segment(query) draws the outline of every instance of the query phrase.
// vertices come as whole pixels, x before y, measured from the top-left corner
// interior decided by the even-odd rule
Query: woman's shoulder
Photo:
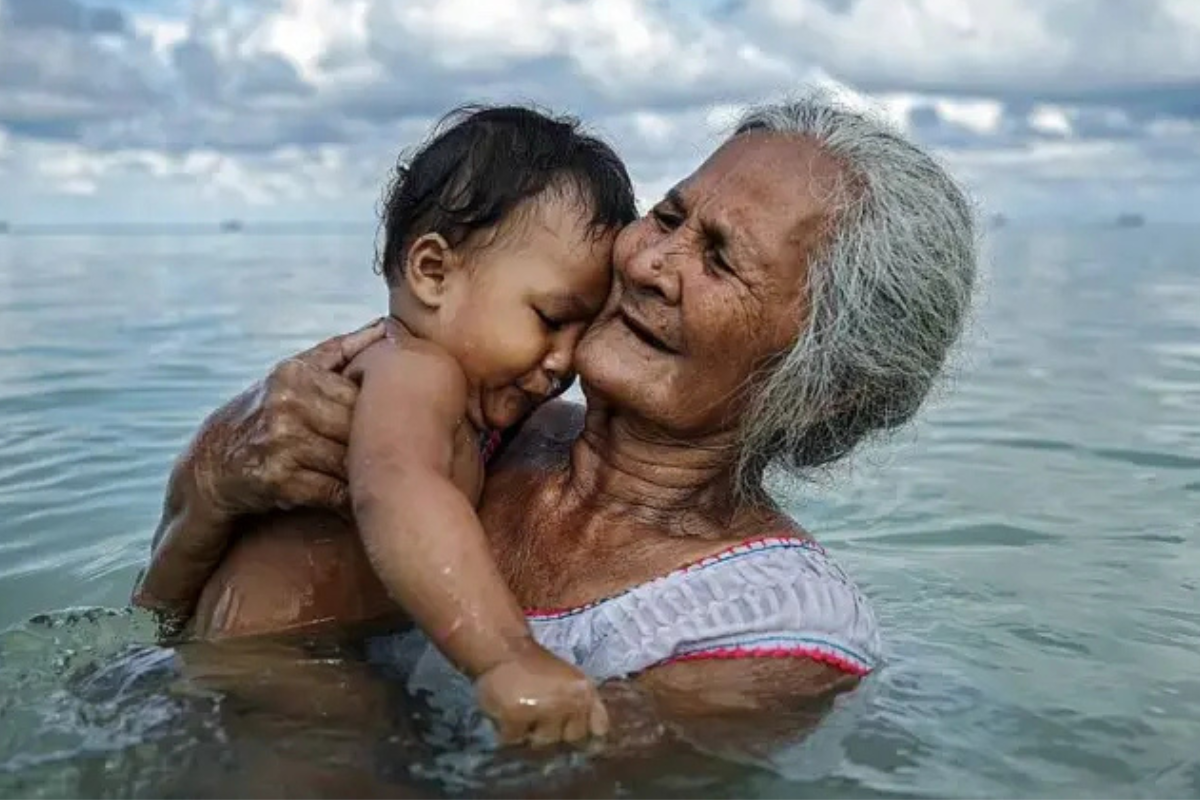
[[[585,405],[564,399],[556,399],[539,406],[521,428],[521,433],[533,437],[546,438],[569,442],[574,440],[582,431],[585,417]]]

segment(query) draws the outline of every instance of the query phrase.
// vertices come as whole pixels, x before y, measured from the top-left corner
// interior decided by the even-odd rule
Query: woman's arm
[[[667,716],[678,719],[718,716],[759,715],[764,712],[794,710],[807,712],[822,706],[835,696],[859,685],[860,677],[808,658],[797,657],[723,659],[674,662],[652,668],[637,676],[636,682],[653,696],[656,704]]]
[[[275,509],[310,507],[344,510],[347,502],[345,456],[357,386],[339,372],[363,349],[383,337],[383,325],[379,321],[363,329],[328,340],[276,366],[266,379],[226,404],[207,419],[171,473],[149,564],[132,593],[134,604],[179,618],[189,616],[203,587],[221,559],[241,518]]]
[[[687,774],[697,787],[727,785],[731,774],[749,765],[774,770],[787,766],[789,748],[813,732],[832,709],[834,697],[849,686],[845,675],[821,663],[802,658],[761,658],[681,662],[655,667],[629,679],[606,682],[600,688],[612,722],[609,735],[580,786],[556,787],[559,794],[603,794],[618,786],[634,794],[652,795],[662,791],[662,763],[674,764],[677,774]]]

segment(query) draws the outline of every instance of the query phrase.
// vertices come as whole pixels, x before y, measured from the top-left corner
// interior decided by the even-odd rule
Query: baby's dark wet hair
[[[608,144],[583,132],[576,118],[551,115],[523,106],[475,106],[460,107],[442,118],[427,141],[412,154],[401,157],[384,199],[381,213],[384,238],[382,253],[377,254],[377,268],[391,285],[403,274],[408,248],[417,237],[432,232],[441,234],[451,246],[459,246],[475,233],[498,226],[521,204],[550,190],[562,191],[579,204],[582,221],[597,235],[630,222],[637,217],[632,183],[622,162]]]

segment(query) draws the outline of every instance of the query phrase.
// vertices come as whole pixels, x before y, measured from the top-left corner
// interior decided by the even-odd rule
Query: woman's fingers
[[[286,488],[280,504],[286,508],[305,507],[331,509],[343,508],[348,501],[348,489],[345,482],[323,473],[305,470],[294,473]]]
[[[263,385],[262,397],[257,406],[261,421],[272,438],[277,441],[289,434],[296,435],[310,430],[343,443],[348,442],[353,405],[357,397],[357,387],[345,378],[335,373],[322,370],[297,359],[289,359],[276,366]]]
[[[385,331],[383,320],[379,319],[356,331],[333,337],[294,357],[299,360],[323,370],[332,371],[341,371],[360,353],[372,344],[384,337]]]
[[[306,441],[298,444],[293,452],[293,456],[297,472],[306,471],[317,472],[336,479],[344,483],[346,479],[346,459],[347,449],[345,445],[333,440],[315,436]]]
[[[359,390],[358,384],[339,373],[314,369],[310,370],[312,382],[318,392],[323,396],[334,402],[347,407],[352,407],[356,402]]]
[[[348,444],[351,432],[353,404],[339,403],[318,392],[314,392],[306,397],[302,405],[298,405],[296,412],[304,426],[313,433],[344,446]]]

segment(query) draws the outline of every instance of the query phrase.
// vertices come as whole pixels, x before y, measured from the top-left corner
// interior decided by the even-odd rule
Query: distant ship
[[[1008,223],[1008,220],[1007,216],[1001,213],[994,213],[989,218],[989,224],[991,228],[996,229],[1005,227]]]
[[[1116,227],[1125,228],[1134,228],[1143,226],[1145,223],[1145,217],[1139,213],[1120,213],[1116,218],[1115,223]]]
[[[6,221],[0,220],[0,235],[5,234],[10,232],[11,228],[10,224]]]
[[[225,233],[234,233],[242,231],[244,228],[244,223],[239,220],[233,219],[220,222],[220,230]]]

